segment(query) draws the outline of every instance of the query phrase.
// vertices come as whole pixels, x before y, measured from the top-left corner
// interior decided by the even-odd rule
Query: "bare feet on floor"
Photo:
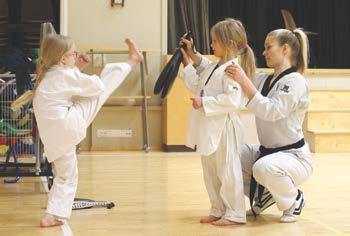
[[[143,61],[143,56],[136,46],[135,45],[135,44],[131,39],[127,38],[125,40],[126,45],[127,44],[129,52],[129,61],[134,65]]]
[[[220,217],[216,217],[212,215],[210,215],[208,216],[203,217],[200,219],[200,223],[211,223],[220,219]]]
[[[41,218],[40,223],[40,227],[50,227],[63,225],[63,222],[59,220],[53,215],[47,213]]]
[[[243,224],[238,222],[228,220],[223,218],[220,219],[212,222],[211,224],[218,226],[223,226],[236,225]]]

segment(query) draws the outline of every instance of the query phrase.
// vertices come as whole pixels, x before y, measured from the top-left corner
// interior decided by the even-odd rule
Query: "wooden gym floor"
[[[61,227],[42,229],[38,227],[39,219],[45,210],[46,198],[47,194],[40,178],[23,178],[16,184],[3,184],[2,179],[0,185],[0,235],[31,235],[35,236],[46,235],[54,236],[59,235],[153,235],[256,235],[285,235],[350,235],[350,191],[349,172],[350,160],[349,153],[339,154],[314,154],[314,172],[311,178],[302,186],[307,202],[299,221],[295,223],[283,224],[278,222],[281,213],[273,206],[256,219],[248,218],[248,223],[240,226],[218,227],[200,224],[199,218],[207,214],[209,202],[202,178],[202,172],[200,159],[198,155],[191,153],[173,153],[153,152],[146,154],[142,152],[86,152],[79,155],[79,184],[77,197],[113,201],[117,206],[110,210],[99,208],[86,209],[73,212],[71,219],[68,224]]]

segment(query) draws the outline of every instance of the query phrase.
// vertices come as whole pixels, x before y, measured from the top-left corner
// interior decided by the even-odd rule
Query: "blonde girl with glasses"
[[[129,58],[127,62],[107,64],[102,71],[100,76],[83,74],[79,69],[85,66],[90,60],[87,55],[78,56],[74,42],[70,37],[58,35],[51,35],[44,38],[41,44],[39,62],[37,68],[37,76],[34,92],[27,92],[27,99],[33,95],[33,105],[39,131],[44,147],[45,156],[52,165],[54,176],[53,185],[49,193],[46,212],[40,221],[40,227],[47,227],[61,225],[65,219],[69,219],[77,187],[78,179],[77,159],[75,151],[76,145],[86,137],[86,130],[102,106],[115,89],[121,84],[134,66],[142,61],[143,57],[130,39],[125,40],[129,50]]]

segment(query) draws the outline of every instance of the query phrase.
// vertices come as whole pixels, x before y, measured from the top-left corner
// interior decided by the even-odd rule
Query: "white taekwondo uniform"
[[[192,148],[196,147],[196,151],[201,154],[204,180],[211,204],[210,215],[227,219],[232,221],[244,223],[246,222],[242,174],[239,156],[241,149],[243,137],[243,130],[237,113],[240,109],[243,102],[243,94],[240,86],[226,75],[224,71],[226,67],[232,63],[235,59],[229,61],[215,69],[219,61],[211,62],[206,58],[202,56],[201,63],[196,69],[190,64],[185,67],[181,76],[189,90],[197,97],[202,96],[202,101],[203,107],[199,109],[192,109],[189,121],[189,127],[187,141],[186,145]],[[212,74],[208,82],[207,81],[211,73]]]
[[[131,70],[131,66],[127,63],[113,63],[105,65],[100,77],[93,75],[92,76],[81,73],[78,68],[57,65],[52,67],[45,75],[35,92],[33,103],[34,111],[39,131],[40,136],[44,145],[44,151],[48,161],[53,163],[54,182],[49,194],[47,212],[61,218],[69,218],[71,213],[72,206],[77,186],[78,180],[77,160],[75,152],[76,145],[84,139],[86,135],[86,130],[106,100],[112,93],[123,81]]]
[[[309,103],[309,93],[306,80],[300,73],[290,70],[276,82],[268,93],[266,97],[261,94],[264,84],[269,75],[263,74],[258,75],[255,84],[258,90],[254,97],[246,105],[249,111],[255,115],[257,131],[260,143],[266,148],[276,148],[285,146],[296,143],[304,138],[302,127],[303,122]],[[312,173],[312,159],[308,144],[306,143],[301,147],[277,152],[263,157],[257,161],[255,160],[260,156],[259,145],[244,145],[241,157],[245,194],[249,196],[249,188],[252,171],[254,177],[258,183],[266,187],[270,192],[276,202],[277,206],[280,210],[288,210],[294,203],[298,193],[297,187],[305,181]]]

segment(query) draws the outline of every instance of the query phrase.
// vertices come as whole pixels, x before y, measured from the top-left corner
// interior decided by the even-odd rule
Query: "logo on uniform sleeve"
[[[280,90],[286,93],[289,93],[290,90],[288,89],[291,88],[287,85],[284,85]]]
[[[238,87],[230,84],[228,86],[229,90],[234,90],[238,91]]]

